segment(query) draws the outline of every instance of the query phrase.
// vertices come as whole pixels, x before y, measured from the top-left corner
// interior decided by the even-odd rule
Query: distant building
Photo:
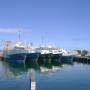
[[[81,55],[81,50],[73,50],[68,52],[70,53],[68,54],[77,55]]]

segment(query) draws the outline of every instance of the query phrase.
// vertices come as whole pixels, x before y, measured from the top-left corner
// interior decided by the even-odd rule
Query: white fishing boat
[[[4,57],[6,61],[12,62],[16,63],[14,62],[20,63],[24,63],[26,59],[26,54],[27,56],[28,51],[25,46],[22,42],[17,42],[13,47],[12,49],[8,50],[4,53]]]
[[[46,58],[60,58],[61,55],[62,57],[62,53],[63,53],[61,48],[51,47],[53,46],[50,45],[46,46],[42,46],[37,48],[37,52],[40,52],[41,53],[40,57],[43,58],[41,57]]]
[[[41,46],[37,48],[36,47],[36,51],[40,53],[41,54],[39,58],[50,58],[52,54],[52,53],[49,47],[45,46]]]

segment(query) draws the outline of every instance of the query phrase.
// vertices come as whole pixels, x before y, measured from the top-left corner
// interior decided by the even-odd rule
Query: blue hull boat
[[[65,55],[67,56],[62,56],[61,61],[65,63],[73,62],[73,56],[71,55]]]
[[[28,61],[30,61],[37,62],[40,55],[40,53],[28,53],[26,59]]]
[[[18,54],[8,55],[5,59],[5,61],[13,63],[25,63],[26,59],[26,56],[28,56],[24,53],[20,54]]]

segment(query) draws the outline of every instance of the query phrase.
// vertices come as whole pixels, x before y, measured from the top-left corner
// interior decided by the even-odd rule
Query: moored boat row
[[[37,62],[38,59],[47,58],[53,59],[58,58],[62,58],[60,57],[65,58],[66,57],[68,59],[72,59],[72,57],[67,55],[66,53],[67,56],[64,56],[65,52],[66,54],[65,50],[59,48],[47,46],[48,47],[44,46],[46,47],[40,47],[36,48],[28,47],[27,49],[27,45],[26,45],[21,42],[17,42],[17,43],[13,45],[13,47],[5,52],[4,53],[4,60],[9,62],[18,63],[25,63],[27,59],[29,61]]]

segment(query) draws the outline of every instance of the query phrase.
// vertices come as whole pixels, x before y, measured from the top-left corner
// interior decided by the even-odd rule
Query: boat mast
[[[41,40],[41,45],[45,44],[44,43],[43,39],[44,39],[42,35]]]
[[[19,30],[18,33],[18,40],[21,41],[21,30]]]

